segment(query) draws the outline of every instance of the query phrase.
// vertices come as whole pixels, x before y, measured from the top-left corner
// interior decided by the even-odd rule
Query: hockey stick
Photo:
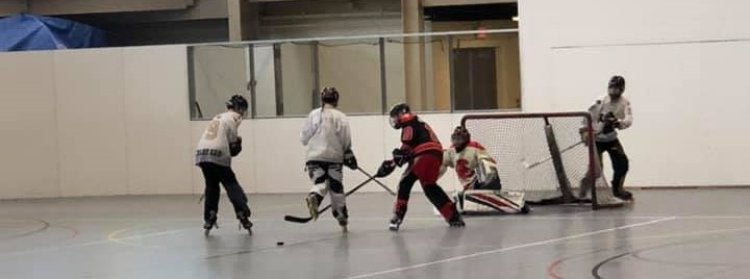
[[[524,160],[523,159],[522,163],[526,169],[530,169],[542,164],[553,159],[552,158],[551,156],[541,160],[533,163],[529,163]],[[562,154],[584,143],[584,141],[580,141],[576,143],[561,150],[560,149],[560,154]]]
[[[358,167],[357,169],[363,174],[374,181],[380,186],[393,196],[396,196],[396,193],[373,176],[361,168]]]
[[[289,215],[285,215],[284,220],[286,221],[298,223],[306,223],[312,220],[313,218],[312,216],[308,217],[300,217]],[[345,193],[345,197],[348,196],[375,179],[375,177],[371,177],[369,178],[352,189]],[[320,214],[326,211],[331,208],[332,204],[330,204],[317,211],[319,215]]]

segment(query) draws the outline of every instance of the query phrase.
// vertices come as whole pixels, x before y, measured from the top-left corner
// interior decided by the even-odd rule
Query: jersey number
[[[220,124],[219,120],[214,120],[209,123],[205,133],[204,138],[208,140],[212,140],[216,138],[218,136],[218,132]]]

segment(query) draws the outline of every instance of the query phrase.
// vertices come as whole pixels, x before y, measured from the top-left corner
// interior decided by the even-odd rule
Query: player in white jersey
[[[301,143],[307,147],[306,160],[306,169],[314,185],[305,200],[310,214],[316,220],[318,216],[318,208],[327,193],[330,193],[333,214],[344,231],[347,231],[348,213],[342,181],[343,177],[343,164],[352,169],[357,169],[357,161],[351,149],[351,141],[350,130],[346,115],[337,109],[339,96],[338,91],[332,87],[325,87],[321,93],[321,107],[310,112],[300,136]]]
[[[624,181],[629,168],[629,161],[627,156],[618,137],[618,130],[623,130],[628,128],[632,125],[633,119],[631,108],[629,100],[622,95],[625,88],[625,81],[623,77],[619,76],[613,76],[610,80],[608,86],[608,95],[596,100],[594,104],[589,108],[594,124],[595,139],[597,151],[600,159],[604,152],[608,153],[612,162],[614,172],[612,182],[613,194],[617,197],[624,200],[632,200],[632,194],[624,189]]]
[[[485,213],[498,212],[511,213],[528,212],[528,206],[525,205],[523,193],[519,192],[504,193],[500,191],[502,187],[497,168],[497,164],[480,143],[471,140],[470,132],[464,126],[457,126],[451,136],[452,147],[444,151],[443,161],[440,171],[441,176],[445,173],[448,167],[454,168],[462,189],[455,194],[454,198],[460,213]]]
[[[220,188],[219,184],[223,184],[229,198],[233,205],[236,215],[242,227],[250,231],[252,224],[249,220],[251,212],[247,204],[248,200],[231,167],[231,158],[239,154],[241,150],[241,139],[238,135],[238,128],[248,108],[248,104],[245,98],[239,95],[235,95],[226,103],[227,111],[216,116],[210,121],[197,146],[195,157],[195,164],[201,168],[205,179],[204,229],[208,232],[216,226],[220,193]]]

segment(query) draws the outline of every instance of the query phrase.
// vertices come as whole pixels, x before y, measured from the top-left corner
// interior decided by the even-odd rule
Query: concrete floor
[[[402,231],[394,234],[386,229],[392,198],[386,194],[355,194],[349,200],[351,217],[350,233],[343,234],[329,214],[316,223],[296,224],[282,221],[283,214],[304,215],[301,195],[254,195],[250,197],[256,226],[253,237],[239,231],[226,199],[221,201],[220,228],[207,238],[202,232],[201,207],[196,196],[158,196],[0,201],[0,278],[452,278],[745,278],[750,269],[750,189],[712,189],[708,190],[659,190],[635,191],[637,203],[627,208],[593,211],[586,207],[567,206],[537,207],[528,216],[467,217],[467,228],[450,228],[434,215],[423,196],[415,194]],[[285,241],[285,246],[276,246],[277,241]]]

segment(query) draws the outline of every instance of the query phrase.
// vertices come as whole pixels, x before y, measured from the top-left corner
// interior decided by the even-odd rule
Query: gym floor
[[[355,194],[348,199],[351,216],[350,232],[344,235],[328,212],[317,222],[298,224],[282,221],[285,214],[305,215],[301,195],[250,195],[255,228],[252,237],[240,231],[227,199],[222,200],[219,228],[206,237],[201,228],[202,208],[196,196],[145,196],[7,201],[0,202],[0,278],[481,278],[743,278],[750,272],[750,189],[728,189],[660,190],[635,190],[636,204],[623,208],[594,211],[584,206],[534,207],[530,215],[467,217],[466,228],[450,228],[433,213],[425,196],[414,193],[402,231],[395,233],[386,230],[393,198],[385,193]]]

